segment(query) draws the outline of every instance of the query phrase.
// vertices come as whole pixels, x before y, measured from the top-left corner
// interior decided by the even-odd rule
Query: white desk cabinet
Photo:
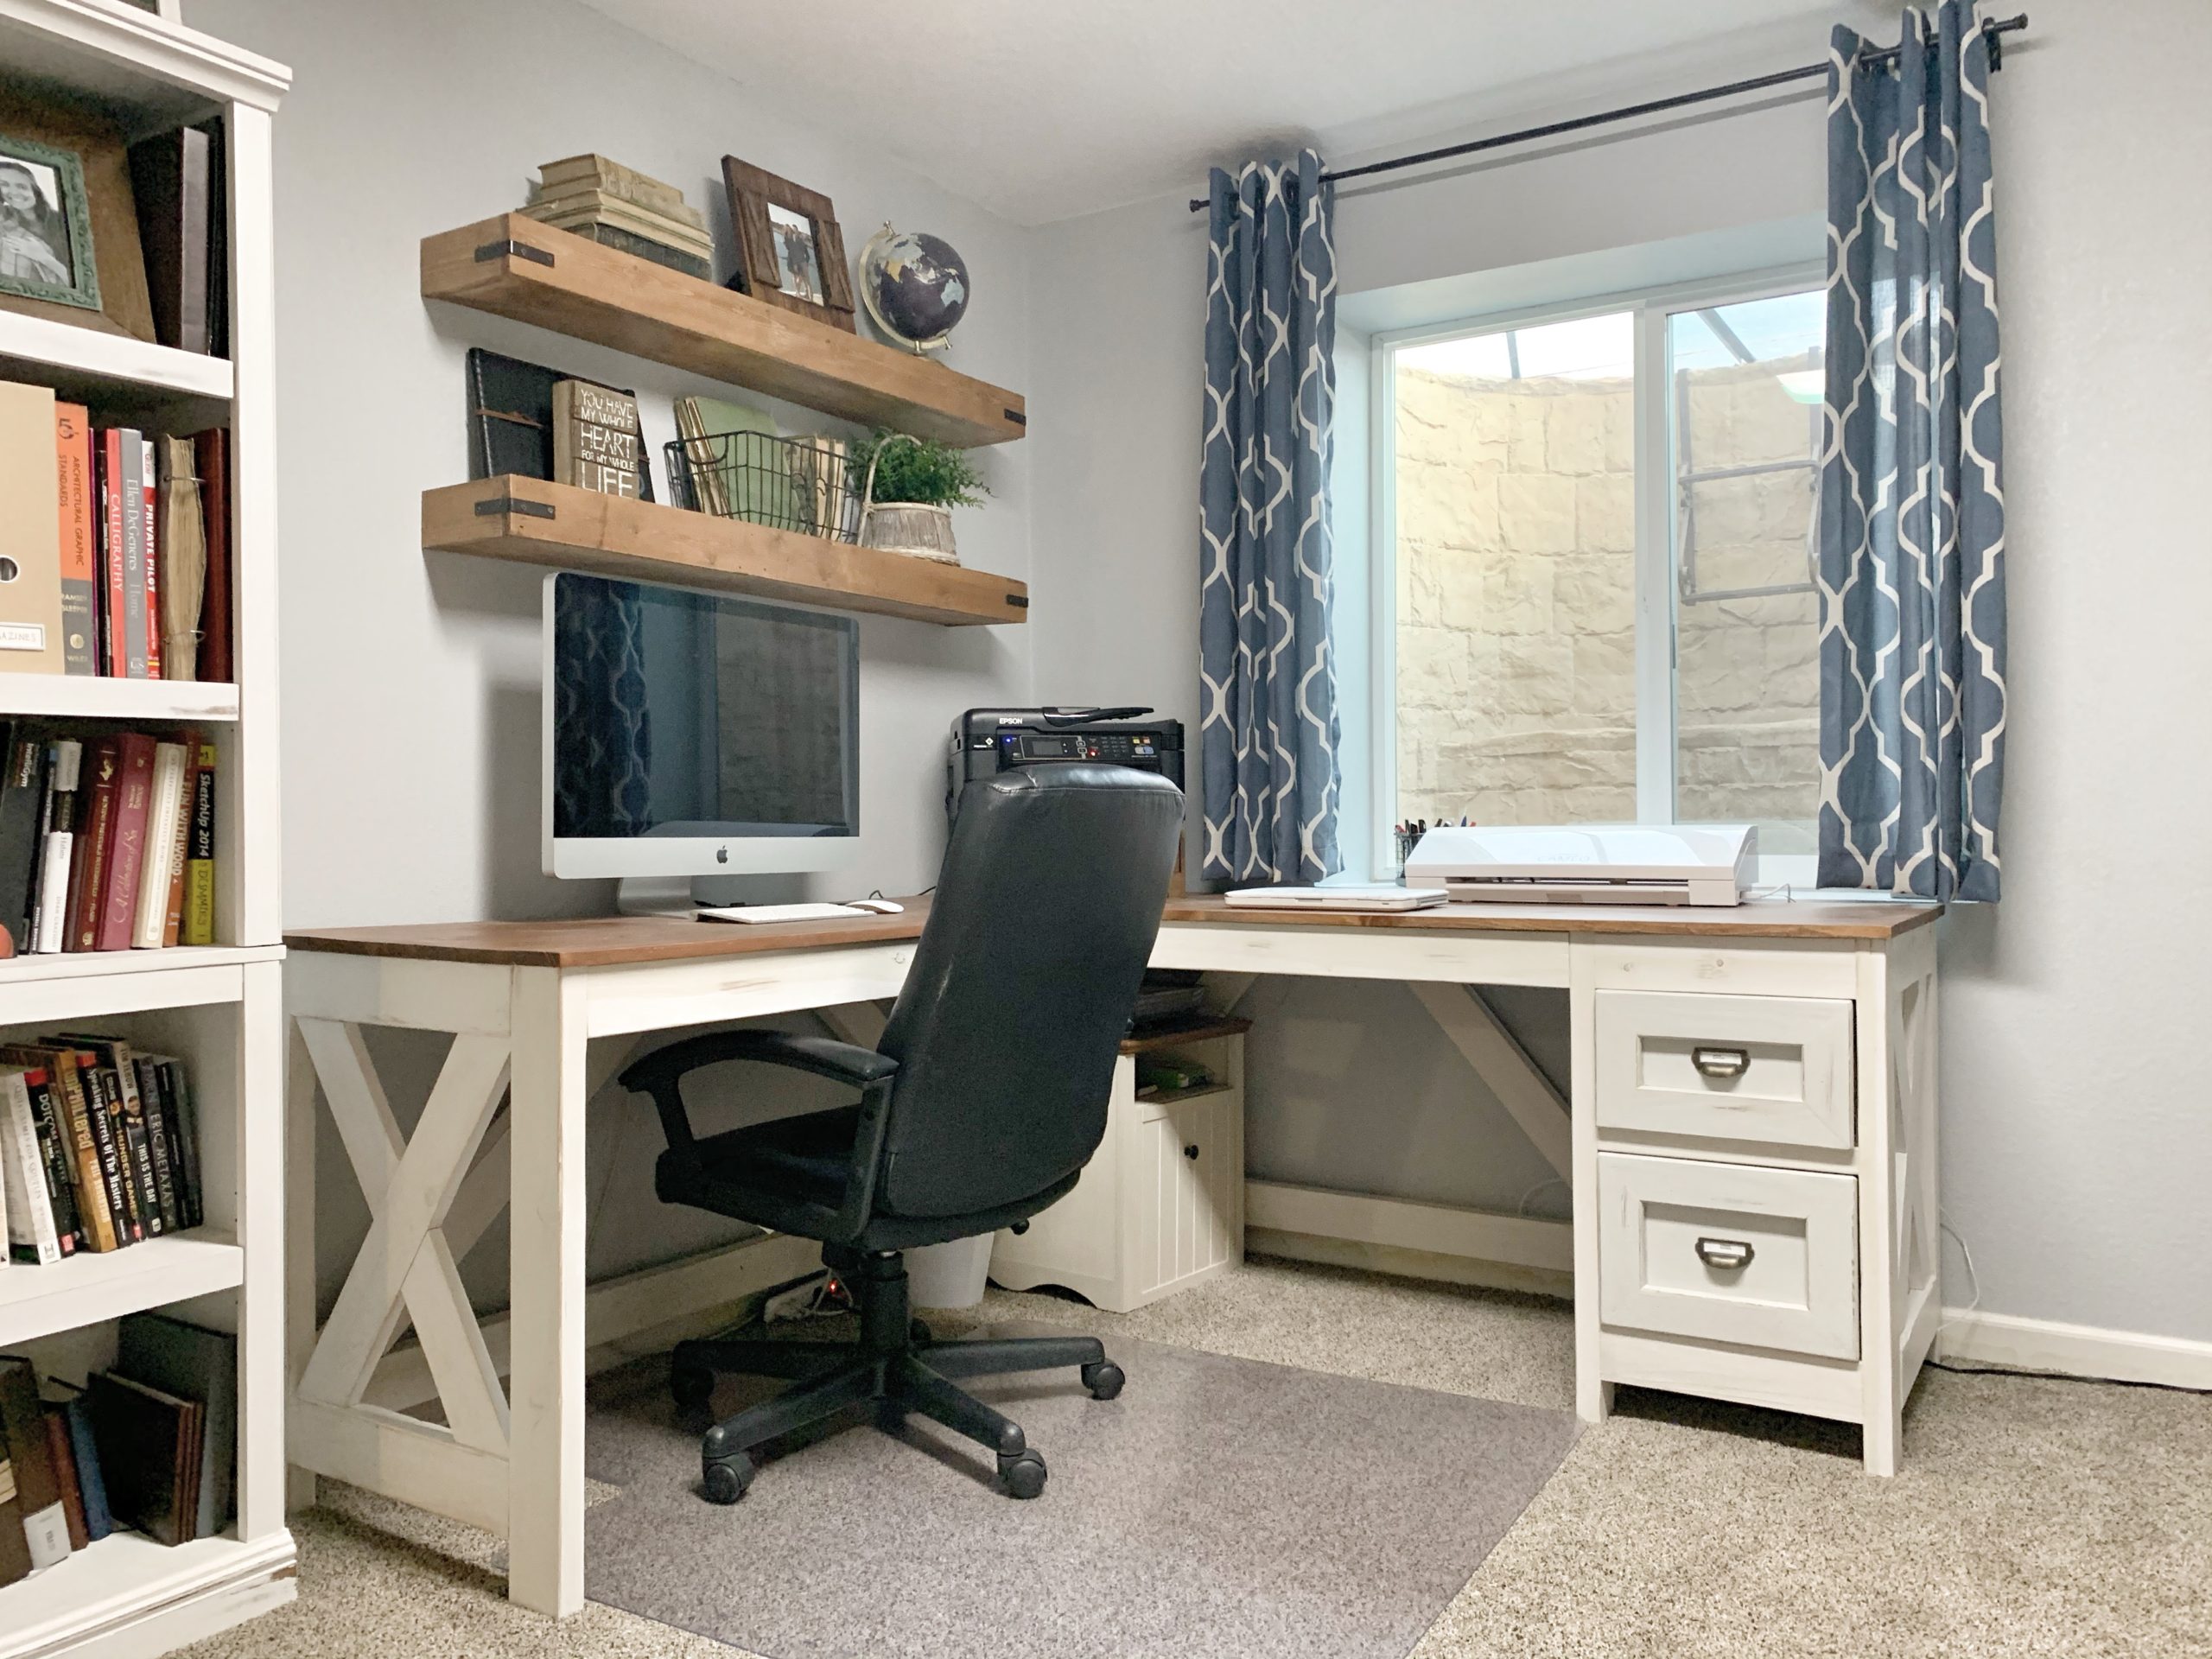
[[[1059,1285],[1112,1312],[1128,1312],[1213,1276],[1241,1259],[1243,1252],[1243,1020],[1211,1020],[1195,1028],[1125,1041],[1117,1063],[1105,1139],[1074,1191],[1033,1218],[1022,1233],[1002,1229],[992,1248],[991,1276],[1009,1289]],[[1185,1058],[1206,1068],[1211,1082],[1178,1093],[1140,1098],[1136,1091],[1140,1057]]]

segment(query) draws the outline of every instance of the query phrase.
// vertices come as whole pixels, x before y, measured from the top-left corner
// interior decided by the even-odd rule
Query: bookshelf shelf
[[[182,398],[226,408],[233,395],[236,377],[230,360],[168,347],[123,335],[12,312],[0,311],[0,378],[34,379],[74,400],[104,402],[118,392],[151,394],[153,402]]]
[[[0,673],[0,715],[25,715],[137,721],[236,721],[240,711],[238,687],[228,683],[141,680],[101,677],[39,674]]]
[[[508,476],[424,492],[422,529],[425,548],[480,555],[632,580],[668,582],[953,626],[1024,622],[1027,619],[1027,589],[1021,582],[898,554],[535,480]]]
[[[79,1254],[48,1266],[10,1263],[0,1268],[0,1351],[53,1334],[241,1285],[245,1269],[245,1253],[234,1241],[201,1229],[188,1234],[146,1239],[114,1252]]]
[[[245,1542],[228,1534],[168,1548],[137,1533],[118,1531],[69,1559],[0,1592],[0,1659],[86,1651],[105,1655],[141,1654],[162,1649],[148,1643],[147,1625],[158,1620],[162,1643],[188,1643],[292,1599],[297,1592],[289,1534]]]
[[[1026,409],[1021,396],[955,372],[944,365],[813,321],[512,213],[423,239],[421,256],[423,296],[502,315],[871,426],[887,426],[961,447],[1019,440],[1026,433]]]

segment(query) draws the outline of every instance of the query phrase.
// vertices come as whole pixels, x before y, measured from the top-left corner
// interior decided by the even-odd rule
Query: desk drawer
[[[1847,1150],[1854,1145],[1853,1004],[1841,1000],[1599,990],[1595,995],[1596,1119],[1601,1128]]]
[[[1835,1358],[1855,1359],[1859,1352],[1857,1297],[1856,1179],[1847,1175],[1608,1153],[1599,1155],[1601,1317],[1607,1325]]]

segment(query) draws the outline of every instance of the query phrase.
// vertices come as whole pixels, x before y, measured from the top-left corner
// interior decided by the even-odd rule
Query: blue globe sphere
[[[899,232],[887,225],[868,243],[860,260],[860,284],[864,305],[879,328],[918,352],[938,348],[965,314],[970,291],[969,273],[963,257],[941,238],[927,233]]]

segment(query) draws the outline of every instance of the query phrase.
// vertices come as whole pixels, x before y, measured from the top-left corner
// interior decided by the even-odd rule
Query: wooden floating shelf
[[[943,365],[786,311],[513,213],[423,239],[421,249],[423,296],[499,315],[872,426],[885,426],[966,448],[1019,439],[1026,433],[1026,408],[1020,396],[961,374]]]
[[[630,580],[698,587],[843,610],[861,611],[953,626],[1025,622],[1028,592],[1020,582],[907,556],[518,476],[501,477],[423,492],[423,532],[425,548],[481,555]]]

